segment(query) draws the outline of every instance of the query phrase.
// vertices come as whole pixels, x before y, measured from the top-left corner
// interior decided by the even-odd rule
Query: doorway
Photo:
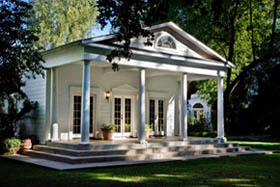
[[[115,96],[114,99],[113,110],[114,108],[113,117],[113,122],[115,125],[115,130],[114,137],[127,137],[131,136],[133,121],[133,98],[128,96]]]
[[[152,135],[163,136],[165,135],[165,99],[161,98],[150,98],[149,101],[149,123],[150,127],[152,130]]]

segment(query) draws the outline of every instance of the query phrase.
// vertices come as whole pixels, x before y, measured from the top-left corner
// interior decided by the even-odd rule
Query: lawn
[[[236,157],[215,158],[187,161],[179,161],[166,163],[126,167],[99,169],[91,169],[76,171],[55,171],[19,163],[8,160],[0,159],[0,185],[3,186],[87,186],[280,186],[280,154],[275,154],[271,155],[247,156]]]

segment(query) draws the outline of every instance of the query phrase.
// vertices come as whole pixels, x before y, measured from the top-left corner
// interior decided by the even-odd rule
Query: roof
[[[205,58],[211,61],[220,62],[221,62],[227,65],[227,67],[232,68],[236,67],[232,63],[228,61],[212,49],[197,39],[193,36],[189,34],[174,23],[172,22],[166,22],[168,23],[164,23],[145,28],[145,29],[149,30],[154,33],[161,31],[164,31],[170,33],[177,40]],[[81,45],[90,46],[90,44],[96,43],[103,44],[111,46],[116,46],[113,42],[117,40],[117,35],[115,34],[110,34],[106,35],[98,36],[80,40],[61,46],[55,48],[44,52],[43,51],[43,55],[47,54],[60,49],[70,47],[76,45]],[[144,50],[142,49],[138,49],[132,48],[135,50]],[[175,56],[177,55],[171,54],[171,56]],[[188,59],[190,57],[184,56]]]

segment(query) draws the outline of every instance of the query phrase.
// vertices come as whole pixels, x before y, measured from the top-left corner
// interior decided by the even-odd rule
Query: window
[[[197,103],[193,105],[193,112],[194,116],[193,117],[199,120],[203,115],[203,112],[204,108],[202,104],[201,103]]]
[[[80,134],[81,132],[81,96],[74,96],[73,109],[73,133],[76,134]],[[90,133],[94,132],[93,131],[93,96],[91,96],[90,99]]]
[[[172,49],[176,49],[176,45],[174,41],[170,36],[164,35],[165,36],[161,36],[158,40],[157,45],[157,47],[166,48]]]

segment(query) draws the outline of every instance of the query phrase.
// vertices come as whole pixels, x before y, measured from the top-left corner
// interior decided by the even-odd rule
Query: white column
[[[146,143],[145,138],[145,133],[144,135],[145,127],[145,69],[140,69],[139,76],[139,90],[138,111],[138,142],[142,144],[145,143]]]
[[[81,127],[81,144],[89,144],[89,132],[90,114],[90,62],[88,61],[84,61],[83,68],[83,73],[82,92],[82,100]]]
[[[56,116],[56,68],[52,68],[51,71],[51,88],[50,99],[51,105],[50,109],[51,111],[50,115],[51,139],[53,141],[57,141],[58,139],[58,126]],[[55,128],[54,129],[54,124],[57,127]]]
[[[181,139],[182,141],[186,141],[187,139],[187,107],[187,74],[185,73],[182,74],[181,87]]]
[[[217,115],[218,120],[217,121],[218,132],[218,136],[217,138],[222,140],[225,141],[226,141],[226,138],[224,136],[224,104],[223,87],[223,78],[219,76],[218,79],[218,94]]]

